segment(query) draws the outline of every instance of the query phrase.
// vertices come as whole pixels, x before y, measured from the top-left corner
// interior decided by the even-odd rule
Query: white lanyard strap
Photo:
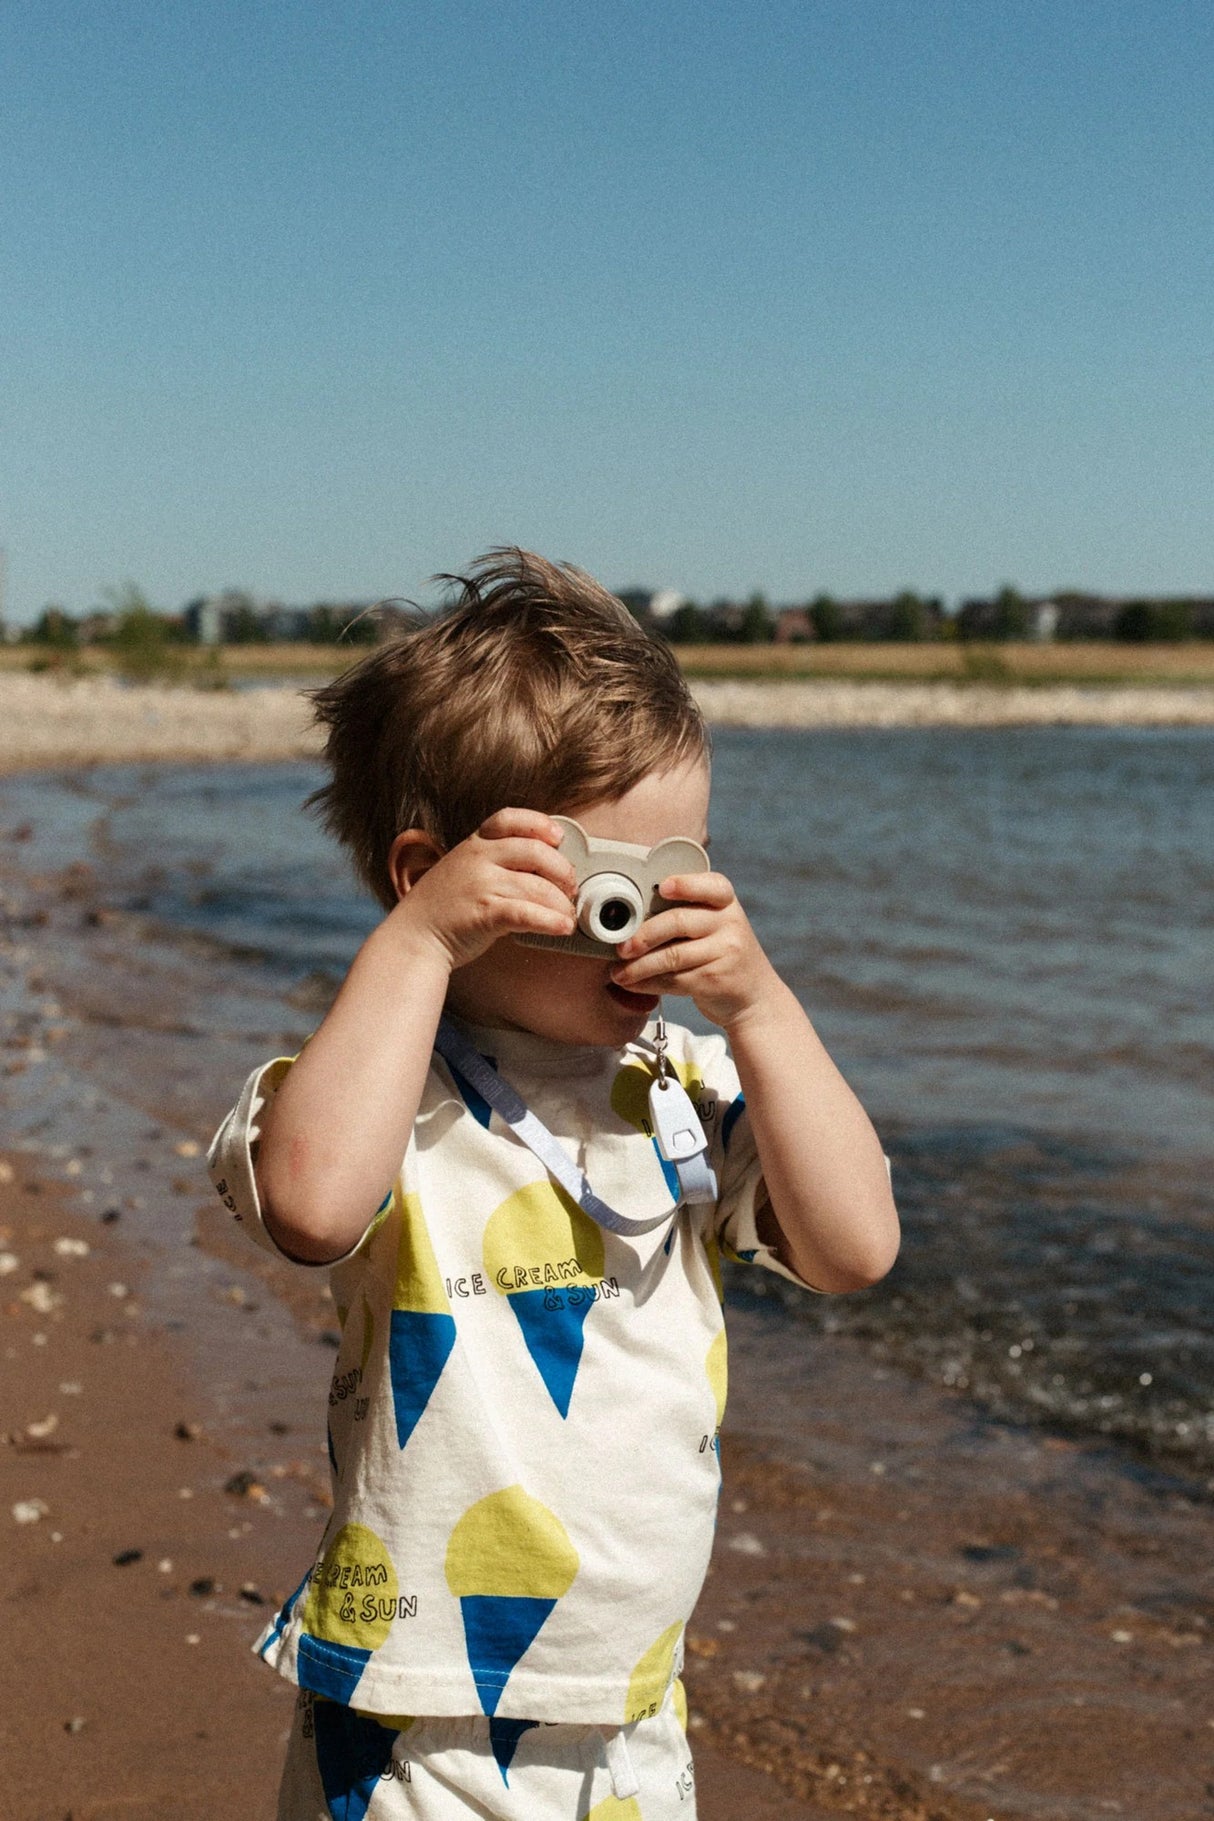
[[[703,1152],[675,1162],[681,1188],[680,1203],[653,1218],[637,1221],[618,1213],[595,1194],[586,1177],[562,1145],[468,1039],[446,1016],[440,1019],[434,1047],[447,1064],[457,1070],[540,1161],[564,1191],[602,1227],[627,1237],[643,1235],[669,1223],[684,1201],[716,1199],[716,1183]]]

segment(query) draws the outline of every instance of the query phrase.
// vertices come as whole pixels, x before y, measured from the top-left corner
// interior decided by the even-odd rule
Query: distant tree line
[[[908,589],[882,599],[839,599],[822,592],[803,604],[772,606],[761,593],[741,601],[719,598],[706,605],[637,588],[622,591],[621,597],[636,617],[674,644],[741,643],[801,643],[853,641],[919,642],[932,640],[1019,641],[1110,639],[1137,642],[1214,638],[1214,597],[1152,598],[1109,597],[1067,589],[1030,598],[1008,584],[989,596],[967,599],[954,614],[947,613],[940,596],[925,596]]]
[[[1137,643],[1214,638],[1214,597],[1111,597],[1067,589],[1044,596],[1026,596],[1008,584],[987,597],[967,598],[955,613],[947,612],[941,598],[904,590],[885,598],[843,600],[821,592],[802,604],[772,605],[761,592],[740,600],[720,596],[705,605],[667,591],[627,588],[619,596],[638,620],[674,644],[737,644],[951,640],[996,641],[1114,639]],[[157,611],[135,584],[126,587],[107,591],[104,604],[76,617],[59,605],[48,605],[31,626],[7,636],[59,660],[84,647],[105,648],[128,675],[159,674],[181,663],[185,648],[294,643],[371,646],[397,621],[393,608],[346,602],[320,602],[303,608],[263,601],[240,589],[196,598],[175,614]]]
[[[106,590],[105,604],[76,617],[59,605],[48,605],[31,626],[16,633],[17,642],[65,654],[89,647],[110,650],[119,660],[137,660],[140,652],[157,655],[159,669],[170,652],[198,644],[213,646],[297,642],[323,645],[375,643],[380,634],[381,618],[364,603],[323,602],[299,609],[272,602],[259,602],[245,591],[229,590],[218,596],[195,598],[176,614],[156,610],[137,586],[128,583],[124,588]]]

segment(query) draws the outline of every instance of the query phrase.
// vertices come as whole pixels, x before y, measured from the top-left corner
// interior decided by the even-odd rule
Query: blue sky
[[[130,577],[164,608],[229,584],[292,601],[419,593],[427,576],[507,540],[581,563],[611,584],[673,585],[702,598],[760,588],[778,601],[915,586],[951,597],[1014,580],[1027,589],[1074,583],[1116,590],[1214,590],[1214,10],[1203,0],[806,0],[760,5],[618,0],[608,9],[542,0],[447,0],[446,4],[27,3],[0,12],[0,543],[8,549],[8,617],[26,620],[52,599],[80,612]]]

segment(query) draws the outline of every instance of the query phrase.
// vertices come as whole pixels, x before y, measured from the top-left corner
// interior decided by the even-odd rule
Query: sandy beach
[[[159,686],[124,686],[108,678],[60,679],[12,672],[0,675],[0,771],[127,760],[280,760],[314,755],[320,749],[307,704],[295,687],[276,685],[210,691]],[[1034,686],[936,682],[701,680],[692,687],[710,723],[742,727],[842,727],[1070,725],[1214,726],[1214,686]]]

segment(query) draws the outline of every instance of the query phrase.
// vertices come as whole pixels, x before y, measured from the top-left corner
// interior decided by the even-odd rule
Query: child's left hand
[[[718,872],[673,876],[662,883],[659,894],[675,906],[650,917],[631,938],[621,944],[611,978],[626,990],[690,996],[700,1013],[727,1030],[745,1020],[772,994],[781,992],[781,982],[756,937],[728,879]]]

